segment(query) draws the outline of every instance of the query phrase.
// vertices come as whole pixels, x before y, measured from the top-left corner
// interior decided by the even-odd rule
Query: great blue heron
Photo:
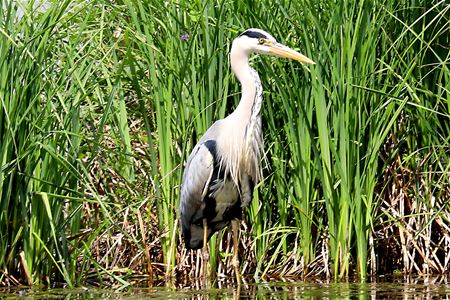
[[[242,216],[242,208],[248,205],[252,198],[253,188],[262,178],[261,160],[263,153],[263,142],[261,122],[262,87],[258,74],[249,64],[248,58],[251,53],[267,54],[294,59],[304,63],[315,64],[312,60],[301,54],[279,43],[268,33],[260,29],[251,28],[245,31],[234,39],[231,49],[230,58],[231,68],[241,84],[242,92],[240,103],[232,113],[225,118],[217,121],[206,131],[194,148],[188,159],[183,176],[180,207],[182,235],[187,249],[199,249],[203,246],[203,279],[206,280],[206,268],[208,260],[207,243],[213,234],[232,223],[233,241],[233,265],[237,282],[239,283],[238,239],[239,231],[239,221]]]

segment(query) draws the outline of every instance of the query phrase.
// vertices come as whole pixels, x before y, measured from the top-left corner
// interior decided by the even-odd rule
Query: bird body
[[[231,221],[242,219],[242,208],[248,205],[252,198],[253,188],[262,178],[261,160],[264,152],[261,119],[262,87],[258,73],[250,67],[248,59],[251,53],[268,54],[291,58],[308,63],[313,63],[310,59],[295,51],[278,43],[271,35],[262,30],[253,28],[245,31],[234,40],[230,52],[230,59],[231,67],[241,85],[242,91],[241,99],[235,110],[225,118],[217,121],[207,130],[197,143],[189,157],[184,170],[181,192],[180,210],[182,234],[187,248],[192,249],[206,248],[206,243],[213,233],[227,226]],[[237,261],[237,237],[234,237],[234,260]],[[238,228],[235,222],[233,231],[237,233]]]
[[[260,158],[263,151],[261,131],[261,119],[257,115],[254,126],[258,132],[250,134],[249,125],[245,126],[239,120],[239,114],[232,114],[227,117],[214,123],[205,133],[194,148],[187,162],[183,178],[181,209],[181,217],[183,234],[187,249],[197,249],[203,247],[203,225],[202,220],[206,217],[208,224],[208,240],[214,232],[218,231],[227,226],[232,219],[241,219],[242,210],[251,200],[253,187],[261,178]],[[254,143],[248,140],[256,136],[259,142]],[[219,128],[227,128],[229,133],[222,132]]]

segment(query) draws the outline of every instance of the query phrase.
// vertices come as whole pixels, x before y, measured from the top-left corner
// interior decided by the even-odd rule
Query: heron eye
[[[263,45],[265,43],[265,39],[261,38],[258,39],[258,44],[261,45]]]

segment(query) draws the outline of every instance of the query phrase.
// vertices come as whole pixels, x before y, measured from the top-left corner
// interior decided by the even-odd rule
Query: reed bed
[[[27,2],[3,1],[0,12],[0,285],[65,283],[70,286],[85,284],[111,285],[122,288],[144,280],[150,285],[166,281],[187,284],[200,273],[200,253],[186,251],[181,242],[177,213],[183,164],[197,139],[216,120],[231,112],[239,100],[239,86],[227,63],[231,40],[245,28],[260,27],[272,33],[276,38],[312,58],[317,64],[309,67],[291,61],[255,56],[251,62],[260,74],[264,89],[263,119],[267,162],[264,181],[258,187],[241,225],[241,269],[247,278],[311,278],[346,279],[401,272],[422,274],[449,273],[450,258],[450,70],[450,5],[444,1],[299,1],[131,1],[81,1]],[[230,234],[225,230],[210,240],[210,276],[224,278],[232,273]]]

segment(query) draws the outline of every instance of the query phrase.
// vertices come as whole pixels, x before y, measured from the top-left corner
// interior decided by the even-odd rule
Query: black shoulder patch
[[[212,155],[215,162],[217,153],[216,144],[217,144],[215,140],[206,140],[208,141],[204,142],[205,147],[207,148]]]
[[[248,30],[244,31],[240,36],[244,36],[243,35],[247,36],[251,38],[262,38],[266,39],[269,38],[265,35],[259,32]]]

